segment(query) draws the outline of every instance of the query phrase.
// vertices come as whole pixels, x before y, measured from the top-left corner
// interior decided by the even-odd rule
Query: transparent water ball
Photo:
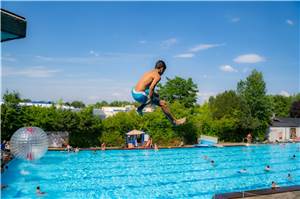
[[[47,134],[40,128],[36,127],[24,127],[19,129],[15,132],[11,138],[10,143],[10,149],[13,155],[17,158],[27,160],[36,160],[40,158],[47,152],[49,143]]]

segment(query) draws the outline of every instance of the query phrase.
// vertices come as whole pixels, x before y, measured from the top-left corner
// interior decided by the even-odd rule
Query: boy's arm
[[[158,75],[156,76],[155,76],[149,88],[149,97],[151,100],[154,92],[155,87],[160,80],[161,79],[159,75]]]

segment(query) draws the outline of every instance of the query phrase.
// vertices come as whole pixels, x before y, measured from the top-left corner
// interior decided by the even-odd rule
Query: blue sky
[[[132,101],[130,91],[142,74],[153,67],[156,60],[161,59],[165,60],[168,67],[161,82],[166,82],[166,77],[172,78],[178,76],[185,78],[191,77],[199,87],[198,102],[202,102],[212,95],[231,89],[235,89],[238,81],[247,77],[253,68],[263,72],[267,87],[268,93],[275,94],[289,95],[299,92],[300,83],[299,78],[299,24],[300,2],[2,2],[2,7],[26,18],[28,23],[27,38],[2,43],[2,94],[6,89],[20,91],[21,97],[36,100],[49,100],[56,101],[61,98],[65,101],[81,100],[87,103],[94,103],[101,100],[127,100]]]

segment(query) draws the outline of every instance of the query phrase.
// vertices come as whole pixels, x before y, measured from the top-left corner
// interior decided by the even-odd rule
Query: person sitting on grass
[[[156,86],[161,79],[161,77],[166,69],[166,65],[164,61],[160,60],[156,62],[155,67],[154,69],[144,74],[133,89],[132,89],[131,93],[134,100],[142,104],[137,108],[137,110],[138,114],[142,115],[143,114],[143,110],[147,105],[152,104],[159,106],[160,106],[163,112],[171,123],[176,126],[184,124],[186,120],[186,118],[179,119],[175,119],[173,115],[171,113],[168,106],[167,105],[166,101],[160,99],[157,93],[153,92]]]

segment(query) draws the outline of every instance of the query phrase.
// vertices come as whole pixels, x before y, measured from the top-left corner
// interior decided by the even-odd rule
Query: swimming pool
[[[41,159],[32,163],[13,160],[9,165],[9,169],[2,176],[2,183],[8,184],[8,188],[2,191],[2,198],[36,198],[35,190],[38,185],[47,193],[43,198],[211,198],[216,193],[221,193],[270,187],[272,181],[276,181],[281,186],[300,184],[300,143],[296,144],[251,146],[245,147],[203,148],[181,149],[162,149],[158,151],[150,150],[119,150],[99,151],[95,154],[91,151],[81,151],[77,153],[50,151]],[[205,155],[214,160],[216,165],[212,166],[209,161],[204,159]],[[271,171],[266,173],[264,169],[266,165],[270,165]],[[247,168],[247,173],[240,174],[236,171]],[[289,172],[292,176],[292,181],[286,180]],[[296,159],[290,159],[296,153]]]

